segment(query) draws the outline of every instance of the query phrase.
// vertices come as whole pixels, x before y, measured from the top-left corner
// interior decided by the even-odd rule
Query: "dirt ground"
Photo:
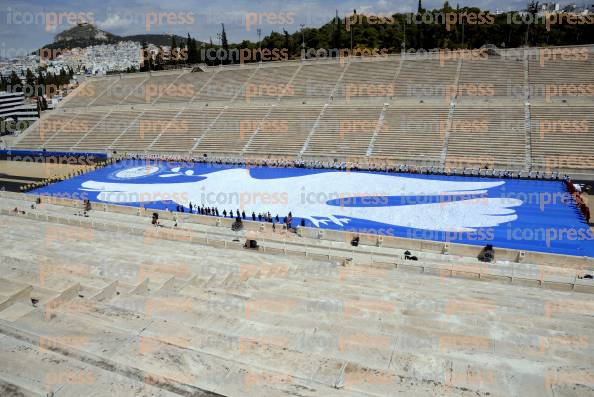
[[[15,161],[0,160],[0,174],[5,174],[0,177],[9,178],[11,176],[35,178],[47,178],[64,176],[79,170],[87,169],[90,166],[82,165],[60,164],[42,163]]]

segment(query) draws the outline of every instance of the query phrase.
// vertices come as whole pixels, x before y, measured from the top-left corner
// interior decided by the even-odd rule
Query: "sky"
[[[53,41],[56,34],[73,26],[80,20],[86,20],[111,33],[122,35],[150,33],[173,33],[185,36],[189,33],[198,40],[218,42],[217,35],[221,30],[221,22],[225,27],[230,42],[259,39],[257,31],[260,27],[262,36],[285,29],[291,33],[300,30],[302,24],[308,27],[319,27],[332,18],[337,11],[342,18],[356,9],[358,13],[370,13],[386,15],[396,12],[416,12],[418,0],[221,0],[214,1],[196,0],[56,0],[49,1],[29,0],[0,0],[0,58],[10,58],[36,50]],[[526,8],[526,0],[449,1],[451,6],[474,6],[493,11],[506,11]],[[443,1],[423,0],[423,8],[441,8]]]

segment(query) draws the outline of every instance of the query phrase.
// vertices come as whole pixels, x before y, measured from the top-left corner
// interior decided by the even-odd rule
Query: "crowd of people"
[[[589,208],[586,203],[586,202],[582,196],[582,192],[578,190],[575,186],[573,182],[570,178],[565,178],[564,180],[566,187],[569,192],[573,197],[576,204],[580,210],[586,221],[588,224],[590,221],[590,216],[591,216]]]
[[[245,214],[245,211],[239,209],[226,211],[226,209],[219,211],[218,207],[208,207],[196,205],[190,202],[187,209],[181,205],[176,205],[175,212],[187,213],[201,215],[235,219],[236,222],[240,222],[243,220],[247,220],[272,223],[274,231],[277,224],[281,224],[286,225],[287,229],[293,229],[293,219],[292,212],[289,212],[286,216],[281,217],[277,214],[273,217],[270,212]],[[301,218],[300,226],[305,226],[305,220]],[[171,210],[168,207],[167,210]]]
[[[195,164],[205,164],[212,167],[223,166],[237,166],[249,168],[265,167],[274,168],[330,169],[348,171],[397,172],[415,174],[439,175],[476,176],[485,177],[559,180],[566,177],[557,172],[531,171],[527,172],[523,171],[507,170],[492,168],[488,165],[478,168],[460,166],[456,168],[449,166],[442,167],[434,166],[417,166],[386,161],[382,162],[342,161],[337,160],[327,161],[282,158],[278,159],[226,157],[186,156],[170,155],[143,154],[124,157],[119,157],[120,160],[148,160],[174,162],[185,162]]]

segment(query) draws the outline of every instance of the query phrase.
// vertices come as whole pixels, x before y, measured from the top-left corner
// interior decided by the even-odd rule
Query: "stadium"
[[[594,394],[594,238],[589,206],[594,178],[594,45],[449,50],[216,65],[199,64],[180,69],[88,77],[53,110],[45,112],[22,133],[7,137],[0,164],[0,226],[3,236],[0,253],[0,395],[17,396],[247,396],[450,396],[585,396]]]

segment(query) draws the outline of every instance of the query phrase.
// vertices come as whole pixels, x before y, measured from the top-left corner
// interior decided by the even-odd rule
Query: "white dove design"
[[[505,181],[449,181],[360,172],[324,172],[307,175],[269,179],[254,179],[246,169],[227,169],[202,175],[203,180],[177,183],[119,183],[101,182],[92,180],[82,183],[81,190],[98,192],[98,200],[113,203],[140,203],[143,197],[158,197],[166,191],[177,204],[187,207],[191,201],[194,205],[217,206],[220,210],[240,208],[250,215],[252,211],[283,215],[292,210],[293,217],[308,219],[317,227],[328,222],[341,226],[353,219],[359,219],[397,226],[442,231],[472,231],[482,227],[493,227],[517,219],[514,207],[522,205],[522,200],[506,198],[488,198],[487,189],[503,185]],[[327,204],[334,199],[353,197],[376,197],[396,196],[412,198],[403,205],[368,206],[344,206]],[[440,196],[446,198],[438,202],[415,204],[414,196]],[[476,198],[463,199],[471,195]]]

